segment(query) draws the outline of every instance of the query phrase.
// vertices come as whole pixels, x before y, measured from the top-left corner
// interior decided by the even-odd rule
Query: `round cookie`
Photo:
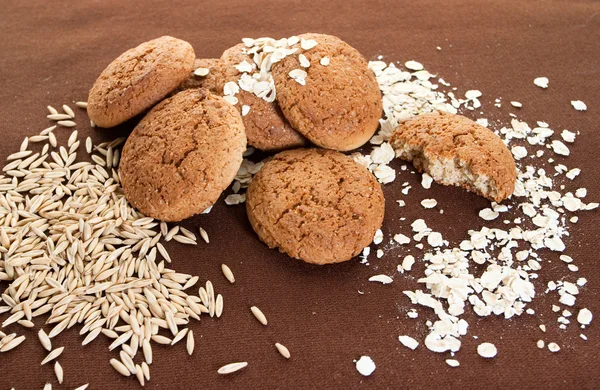
[[[106,128],[115,126],[147,110],[166,96],[188,77],[193,67],[195,56],[192,46],[187,42],[168,36],[164,36],[144,43],[123,53],[106,68],[97,79],[89,92],[87,112],[90,118],[97,126]]]
[[[404,122],[395,129],[390,139],[391,146],[395,149],[397,157],[412,162],[417,170],[426,172],[436,181],[442,184],[460,186],[496,202],[506,199],[513,193],[516,180],[516,166],[512,155],[502,140],[490,130],[463,116],[441,112],[435,112],[417,116]]]
[[[272,72],[277,93],[277,100],[285,116],[293,127],[315,144],[325,148],[344,151],[355,149],[367,142],[377,129],[382,111],[382,99],[378,84],[364,57],[355,49],[337,37],[320,34],[304,34],[297,37],[306,40],[314,40],[319,43],[314,47],[303,51],[300,43],[293,45],[299,49],[294,55],[288,56],[273,65]],[[295,70],[302,70],[306,72],[305,85],[300,84],[288,74]],[[300,65],[299,54],[304,55],[311,65],[306,68]],[[330,64],[322,65],[320,61],[327,56]]]
[[[178,221],[202,212],[214,203],[233,180],[241,164],[246,145],[246,139],[243,125],[239,112],[222,98],[214,95],[203,89],[189,89],[159,103],[141,120],[127,140],[122,152],[120,172],[124,192],[129,202],[147,216],[166,221]]]
[[[316,264],[326,264],[346,261],[357,255],[372,242],[375,232],[381,226],[384,215],[384,196],[380,185],[372,174],[349,157],[335,151],[320,149],[297,149],[279,153],[266,163],[248,186],[246,207],[250,223],[261,240],[271,248],[275,247],[292,257]]]

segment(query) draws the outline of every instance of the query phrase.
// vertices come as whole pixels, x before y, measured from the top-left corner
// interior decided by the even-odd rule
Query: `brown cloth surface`
[[[599,239],[598,211],[580,213],[580,223],[571,226],[566,250],[581,270],[571,274],[555,254],[545,252],[540,278],[534,281],[538,296],[530,306],[537,314],[510,319],[464,315],[471,326],[457,357],[462,366],[452,369],[443,361],[450,356],[431,352],[422,345],[414,352],[398,343],[398,335],[408,334],[422,341],[426,334],[425,319],[435,319],[431,310],[420,307],[418,320],[408,319],[405,313],[412,306],[401,291],[420,288],[415,280],[422,275],[423,265],[418,263],[409,274],[399,275],[395,269],[406,249],[390,250],[381,260],[372,256],[368,267],[355,260],[340,265],[320,267],[300,263],[262,245],[250,228],[243,206],[227,207],[221,200],[209,215],[198,216],[182,224],[195,231],[202,225],[210,234],[211,244],[192,247],[174,243],[168,245],[175,269],[210,279],[224,296],[225,308],[222,318],[191,322],[197,340],[194,356],[186,355],[184,343],[171,347],[155,346],[149,389],[261,388],[485,388],[591,389],[600,387],[599,304],[600,266],[596,247]],[[348,1],[195,1],[2,1],[0,5],[0,133],[0,158],[16,151],[23,138],[48,126],[45,107],[85,99],[92,83],[106,65],[126,49],[166,33],[191,42],[199,57],[216,57],[243,37],[284,37],[306,32],[337,34],[372,60],[382,53],[386,61],[416,60],[463,91],[481,89],[484,117],[508,125],[511,111],[530,124],[543,119],[555,130],[581,131],[569,158],[556,158],[570,167],[580,167],[584,172],[567,188],[588,187],[587,202],[600,200],[597,160],[600,116],[600,3],[593,1],[500,1],[488,2],[442,1],[378,1],[353,3]],[[60,360],[65,372],[65,384],[58,386],[51,365],[38,365],[45,354],[34,331],[21,331],[28,339],[16,350],[0,355],[0,389],[41,389],[47,381],[57,388],[72,389],[89,381],[91,389],[138,388],[136,378],[122,378],[109,364],[108,340],[103,337],[83,348],[77,326],[56,338],[53,345],[67,347]],[[405,172],[384,188],[387,204],[384,234],[409,233],[408,222],[421,217],[456,245],[470,228],[484,225],[476,213],[490,203],[463,190],[435,185],[427,193],[419,184],[420,176]],[[570,281],[581,275],[590,280],[578,298],[575,310],[587,306],[597,317],[586,332],[588,343],[579,338],[578,324],[571,324],[566,332],[560,330],[550,306],[558,301],[557,294],[543,295],[545,283],[568,275]],[[373,375],[365,378],[357,373],[352,359],[369,354],[378,366]],[[250,366],[235,375],[220,377],[216,368],[233,361],[248,361]],[[96,142],[115,138],[117,131],[95,131],[79,120],[81,137],[92,135]],[[483,341],[493,342],[499,349],[497,358],[486,360],[476,355],[476,346]],[[536,347],[536,340],[556,341],[562,348],[556,355]],[[261,326],[250,314],[252,304],[261,308],[269,319],[269,326]],[[394,283],[386,286],[366,280],[379,272],[394,276]],[[445,214],[419,207],[423,198],[436,198]],[[221,274],[220,263],[228,263],[238,280],[231,286]],[[281,342],[291,350],[292,358],[287,362],[275,351],[274,342]],[[551,79],[547,91],[534,86],[532,80],[540,75]],[[569,103],[580,98],[589,106],[586,112],[576,112]],[[407,180],[413,187],[408,197],[400,195],[401,184]],[[524,103],[520,111],[506,104],[513,99]],[[496,97],[504,98],[501,110],[492,105]],[[407,199],[407,207],[398,208],[395,199]],[[69,131],[57,129],[64,143]],[[540,322],[549,326],[545,335],[538,328]]]

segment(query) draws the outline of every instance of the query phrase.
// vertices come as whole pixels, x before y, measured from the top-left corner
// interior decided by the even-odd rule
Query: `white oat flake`
[[[306,68],[310,67],[310,62],[304,54],[300,54],[298,57],[300,64],[302,67]]]
[[[593,317],[592,313],[589,309],[585,308],[582,309],[581,308],[577,316],[577,321],[582,325],[589,325],[592,321]]]
[[[381,274],[379,275],[375,275],[369,278],[369,281],[374,282],[378,282],[384,284],[389,284],[393,282],[393,279],[390,277],[386,275]]]
[[[553,140],[551,145],[554,152],[557,154],[564,156],[569,156],[570,152],[569,149],[565,144],[558,140]]]
[[[209,68],[203,68],[201,67],[194,70],[194,75],[196,76],[203,77],[208,75],[210,70]]]
[[[409,336],[403,335],[398,337],[401,344],[408,348],[412,350],[414,350],[418,347],[419,343],[418,341],[411,337]]]
[[[306,83],[307,72],[301,69],[294,69],[289,72],[289,76],[297,82],[302,85],[305,85]]]
[[[410,238],[403,234],[395,234],[393,238],[398,244],[403,245],[410,243]]]
[[[485,358],[494,358],[497,354],[497,349],[495,345],[491,343],[487,342],[486,342],[479,344],[477,348],[477,353],[481,356]]]
[[[241,111],[242,116],[246,116],[250,111],[250,106],[246,105],[243,105]]]
[[[538,77],[533,80],[534,84],[539,87],[544,89],[548,88],[549,80],[547,77]]]
[[[421,205],[426,209],[430,209],[436,207],[437,203],[438,202],[434,199],[425,199],[421,201]]]
[[[579,111],[583,111],[587,110],[587,106],[586,105],[583,101],[579,100],[575,100],[577,101],[571,101],[571,104],[575,110]]]
[[[420,71],[424,69],[423,65],[420,63],[416,61],[411,61],[413,60],[405,62],[405,65],[407,69],[415,71]]]
[[[433,178],[428,174],[427,173],[423,173],[421,183],[422,187],[426,189],[430,189],[433,181]]]
[[[318,45],[318,42],[314,40],[310,39],[306,40],[307,39],[301,39],[300,45],[303,50],[309,50],[313,48]]]
[[[356,364],[356,368],[359,373],[364,376],[369,376],[375,371],[376,367],[376,366],[373,360],[368,356],[361,356],[359,360],[354,364]]]
[[[479,213],[479,217],[487,221],[490,221],[496,219],[499,215],[499,213],[489,208],[484,208],[486,209],[482,209]]]

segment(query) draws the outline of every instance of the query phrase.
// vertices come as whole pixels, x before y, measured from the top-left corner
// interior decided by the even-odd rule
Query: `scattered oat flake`
[[[314,40],[310,39],[306,40],[307,39],[301,39],[300,45],[303,50],[309,50],[312,48],[313,48],[318,45],[318,42]]]
[[[406,62],[405,65],[407,69],[417,71],[423,70],[424,68],[422,64],[416,61],[411,60]]]
[[[239,204],[244,203],[246,199],[246,195],[244,194],[229,194],[225,199],[225,203],[228,205],[235,205]]]
[[[225,95],[224,97],[223,95],[223,99],[227,101],[229,104],[233,105],[237,105],[239,99],[234,96],[229,95]]]
[[[545,342],[542,340],[538,340],[536,344],[539,349],[543,349],[545,346]]]
[[[253,65],[248,62],[245,60],[243,61],[234,67],[240,72],[250,73],[253,69]]]
[[[581,173],[581,170],[578,168],[573,168],[564,175],[568,178],[568,179],[573,180]]]
[[[398,243],[398,244],[403,245],[410,243],[410,238],[403,234],[399,234],[401,233],[394,235],[393,239]]]
[[[533,80],[534,84],[539,87],[544,89],[548,88],[549,80],[548,78],[544,77],[538,77]]]
[[[412,350],[414,350],[418,347],[419,343],[413,338],[409,336],[403,335],[404,336],[399,336],[399,341],[406,347]]]
[[[380,228],[375,233],[373,241],[374,244],[377,245],[381,244],[381,243],[383,240],[383,233]]]
[[[441,233],[437,232],[433,232],[428,235],[427,240],[428,244],[433,247],[438,247],[443,245],[443,239]]]
[[[469,90],[465,92],[465,97],[470,100],[476,99],[482,96],[482,92],[478,90]]]
[[[194,70],[194,75],[201,77],[207,76],[209,73],[209,68],[203,68],[201,67]]]
[[[359,360],[357,361],[356,362],[356,368],[359,373],[364,376],[368,376],[372,374],[375,370],[376,366],[373,360],[368,356],[361,356]]]
[[[515,159],[515,160],[519,160],[523,158],[527,157],[527,150],[525,147],[521,146],[515,146],[511,148],[511,151]]]
[[[330,63],[330,58],[326,56],[326,57],[321,58],[320,63],[323,66],[328,66]]]
[[[522,107],[522,103],[521,103],[517,101],[511,101],[510,103],[513,107],[520,108]]]
[[[580,324],[585,325],[589,325],[592,321],[593,317],[592,313],[589,309],[585,308],[582,309],[581,308],[577,316],[577,320]]]
[[[485,358],[492,358],[496,356],[497,354],[497,349],[495,345],[491,343],[487,342],[486,342],[479,344],[477,348],[477,353],[481,356]]]
[[[583,111],[587,110],[587,106],[586,105],[583,101],[579,100],[575,100],[577,101],[571,101],[571,104],[575,110],[579,111]]]
[[[393,279],[390,277],[386,275],[380,274],[381,275],[376,275],[369,278],[368,280],[372,282],[378,282],[384,284],[389,284],[393,282]]]
[[[306,81],[305,80],[307,76],[307,72],[301,69],[294,69],[289,72],[289,76],[297,82],[302,85],[305,85]]]
[[[421,184],[423,188],[428,189],[430,189],[433,181],[433,179],[429,174],[425,173],[422,176]]]
[[[415,260],[414,256],[410,255],[406,255],[408,256],[405,256],[402,263],[400,267],[402,269],[402,273],[404,271],[410,271],[415,262]]]
[[[574,142],[576,137],[576,133],[570,131],[566,129],[565,129],[561,132],[561,136],[564,141],[569,143],[573,143]]]
[[[395,181],[396,175],[394,169],[385,164],[378,164],[371,170],[380,183],[385,184]]]
[[[460,365],[459,361],[454,359],[446,359],[445,362],[451,367],[459,367]]]
[[[250,111],[250,106],[246,105],[243,105],[241,111],[242,116],[246,116]]]
[[[298,58],[299,58],[300,65],[305,68],[311,67],[310,66],[310,62],[304,54],[300,54]]]
[[[565,156],[569,156],[570,152],[568,147],[562,142],[558,140],[553,140],[551,146],[554,152],[557,154]]]
[[[421,201],[421,205],[426,209],[430,209],[435,207],[437,205],[437,201],[434,199],[425,199]]]
[[[482,209],[479,213],[479,217],[487,221],[490,221],[496,219],[499,215],[499,213],[489,208],[484,208],[486,209]]]
[[[560,351],[560,347],[557,343],[551,342],[552,343],[548,343],[548,349],[552,352],[554,353]]]

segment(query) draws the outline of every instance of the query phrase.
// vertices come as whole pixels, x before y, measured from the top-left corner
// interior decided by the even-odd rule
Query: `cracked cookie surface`
[[[141,120],[127,140],[123,149],[120,170],[123,188],[128,201],[145,215],[166,221],[178,221],[202,212],[214,203],[233,180],[241,164],[246,145],[244,128],[239,112],[226,101],[204,89],[189,89],[159,103]]]
[[[348,157],[338,152],[320,149],[297,149],[279,153],[266,163],[249,185],[246,206],[249,219],[253,228],[261,240],[271,248],[275,247],[292,257],[316,264],[326,264],[346,261],[357,255],[372,242],[376,230],[381,226],[384,215],[384,196],[380,185],[371,173]]]
[[[307,50],[302,50],[299,43],[292,47],[298,47],[298,51],[293,55],[288,56],[273,65],[272,71],[277,93],[277,100],[285,116],[293,127],[315,144],[325,148],[344,151],[352,150],[366,143],[375,132],[378,126],[382,111],[382,99],[378,84],[364,57],[355,49],[337,37],[321,34],[301,34],[298,38],[317,41],[319,45]],[[289,72],[298,69],[304,70],[307,74],[304,86],[290,77]],[[302,53],[310,62],[310,66],[306,68],[301,66],[299,58]],[[327,66],[321,65],[320,60],[327,56],[330,61]]]
[[[442,184],[459,186],[492,200],[499,202],[507,198],[513,193],[516,180],[516,166],[512,155],[502,140],[492,131],[463,116],[441,112],[436,112],[417,116],[404,122],[395,129],[389,141],[399,158],[412,162],[417,170],[430,174],[434,180]]]
[[[226,62],[219,58],[207,58],[205,59],[196,59],[194,63],[193,70],[183,82],[177,87],[177,92],[187,89],[198,88],[206,88],[211,92],[218,95],[223,95],[223,85],[238,73],[237,69],[233,68],[229,69]],[[204,76],[198,76],[192,72],[199,68],[204,68],[209,70],[208,74]]]
[[[144,43],[123,53],[106,68],[97,79],[89,92],[87,112],[91,120],[98,126],[107,128],[115,126],[147,110],[166,96],[188,77],[193,68],[195,56],[192,46],[185,41],[168,36],[164,36]]]

